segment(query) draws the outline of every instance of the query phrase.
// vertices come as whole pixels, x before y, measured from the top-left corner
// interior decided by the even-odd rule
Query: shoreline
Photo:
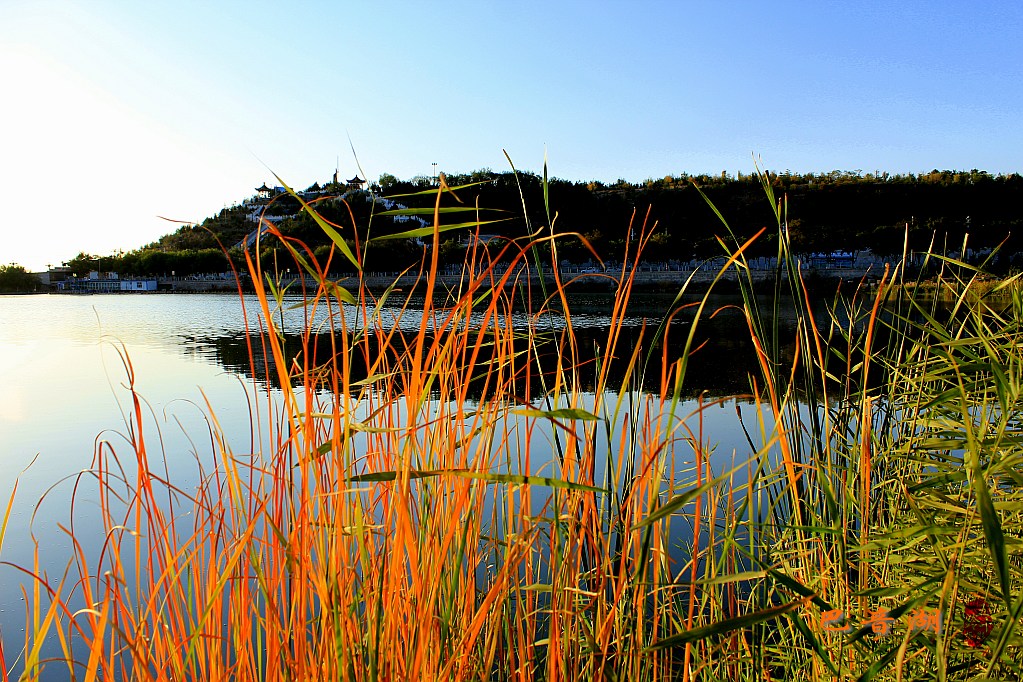
[[[732,268],[719,275],[720,266],[712,266],[696,270],[642,270],[626,273],[632,280],[632,288],[638,292],[662,293],[677,292],[688,280],[691,291],[705,291],[717,278],[719,286],[736,286],[739,280],[738,271]],[[125,294],[200,293],[238,293],[239,281],[224,279],[199,279],[156,277],[157,289],[153,291],[80,291],[51,289],[46,291],[9,293],[21,295],[44,293],[75,295],[102,293]],[[603,273],[562,272],[561,279],[573,292],[613,292],[617,287],[622,270]],[[832,282],[872,282],[881,274],[873,268],[859,268],[823,269],[809,268],[803,271],[803,277],[809,281]],[[372,292],[381,292],[390,287],[406,289],[426,282],[426,274],[399,275],[389,274],[367,274],[362,279],[363,286]],[[525,285],[540,286],[541,282],[549,287],[555,286],[555,277],[548,271],[541,276],[533,271],[528,276],[516,274],[508,277],[505,288]],[[448,290],[467,286],[470,278],[464,273],[437,275],[434,284]],[[314,289],[319,285],[314,278],[290,277],[274,281],[279,285],[298,288]],[[747,272],[754,282],[773,281],[777,270],[773,269],[752,269]],[[339,286],[352,290],[358,289],[359,279],[355,274],[351,274],[331,280]],[[240,282],[243,293],[253,293],[253,288],[248,277],[243,277]],[[496,284],[506,275],[503,271],[486,275]]]

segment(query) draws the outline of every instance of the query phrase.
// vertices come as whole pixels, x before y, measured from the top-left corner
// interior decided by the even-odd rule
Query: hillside
[[[882,255],[901,251],[908,228],[910,249],[925,249],[933,238],[948,251],[958,251],[967,232],[972,249],[988,249],[1009,238],[995,267],[1006,269],[1019,265],[1021,246],[1017,236],[1023,227],[1023,180],[1019,174],[993,176],[982,171],[938,171],[917,175],[861,174],[853,171],[822,174],[768,173],[776,195],[785,198],[793,247],[803,253],[869,249]],[[758,176],[670,176],[634,184],[621,180],[613,184],[550,179],[545,203],[543,178],[533,173],[497,173],[487,170],[446,176],[450,186],[470,185],[443,199],[445,205],[484,208],[483,219],[503,219],[499,224],[482,226],[481,232],[520,237],[552,222],[556,231],[583,233],[604,258],[619,255],[631,230],[646,218],[659,224],[648,258],[685,260],[718,254],[717,236],[727,233],[702,196],[701,190],[729,219],[737,238],[747,237],[772,219]],[[104,256],[111,268],[127,274],[214,272],[228,269],[223,247],[240,263],[241,243],[256,230],[260,216],[275,223],[282,233],[324,253],[329,241],[293,197],[280,193],[272,198],[252,197],[195,225],[186,225],[143,248],[118,257]],[[351,190],[335,184],[313,185],[301,194],[351,242],[406,231],[426,223],[385,214],[395,207],[432,209],[435,195],[419,194],[433,185],[429,178],[402,180],[385,173],[366,190]],[[390,240],[373,244],[367,252],[366,268],[393,271],[419,262],[423,248],[414,240]],[[459,239],[465,240],[470,229],[446,233],[442,261],[458,262],[461,258]],[[563,258],[584,262],[590,255],[575,239],[560,247]],[[70,264],[77,270],[87,271],[95,257],[84,253]],[[768,238],[755,245],[758,252],[771,255],[775,247]],[[446,224],[471,220],[475,213],[467,212],[442,222]],[[272,245],[265,239],[261,246],[267,258],[272,255]]]

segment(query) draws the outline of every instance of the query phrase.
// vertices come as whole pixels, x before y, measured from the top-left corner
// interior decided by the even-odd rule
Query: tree
[[[399,183],[398,178],[391,174],[385,172],[380,175],[378,182],[379,187],[382,191],[386,192]]]
[[[99,266],[100,258],[84,252],[80,252],[79,254],[66,263],[69,267],[72,274],[78,277],[85,277],[90,271],[99,270]]]
[[[0,266],[0,292],[31,292],[41,290],[42,284],[38,278],[30,273],[22,266],[14,264]]]

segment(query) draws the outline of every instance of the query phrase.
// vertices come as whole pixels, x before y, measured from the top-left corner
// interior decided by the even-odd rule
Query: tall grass
[[[103,445],[80,485],[98,488],[106,544],[94,552],[79,542],[57,588],[38,566],[28,568],[29,626],[18,664],[24,679],[43,679],[60,667],[74,679],[201,680],[512,680],[921,679],[1016,678],[1021,672],[1018,622],[1023,608],[1019,556],[1021,331],[1023,297],[995,307],[961,293],[950,306],[889,294],[903,279],[899,266],[885,273],[873,294],[858,286],[835,297],[827,319],[819,319],[787,241],[784,209],[764,179],[780,256],[774,286],[758,290],[743,255],[750,244],[721,240],[730,257],[715,278],[737,276],[759,371],[749,377],[756,418],[735,424],[748,435],[749,452],[716,455],[703,416],[715,400],[682,401],[688,363],[699,361],[700,321],[712,313],[704,296],[689,326],[672,324],[691,282],[640,345],[621,342],[620,331],[638,267],[616,273],[610,324],[594,361],[578,347],[567,280],[546,283],[526,275],[545,258],[559,263],[553,221],[524,238],[469,252],[461,286],[440,296],[437,253],[449,201],[472,188],[438,188],[432,228],[407,234],[433,240],[414,291],[370,291],[360,265],[372,242],[350,244],[351,231],[309,211],[336,245],[325,262],[304,245],[270,229],[306,276],[299,300],[250,259],[259,310],[249,312],[260,343],[249,355],[273,381],[253,390],[250,448],[239,452],[208,404],[210,447],[217,463],[193,492],[169,480],[145,422],[129,356],[123,356],[134,412],[127,451]],[[938,259],[937,286],[967,293],[978,274],[960,262]],[[291,304],[308,311],[299,344],[287,343],[278,309]],[[784,346],[778,320],[766,305],[795,307],[796,345]],[[624,262],[636,264],[655,226],[638,219]],[[327,275],[335,258],[360,271],[360,285],[344,290]],[[61,660],[40,661],[40,643],[48,636],[59,641]],[[893,632],[879,637],[866,617],[886,611]],[[394,316],[422,320],[415,334],[399,333]],[[626,362],[626,382],[610,382],[613,359]],[[684,352],[671,358],[668,337],[680,334]],[[530,324],[511,323],[514,310],[530,311]],[[911,629],[940,613],[941,627]],[[639,391],[651,374],[658,378],[656,391]]]

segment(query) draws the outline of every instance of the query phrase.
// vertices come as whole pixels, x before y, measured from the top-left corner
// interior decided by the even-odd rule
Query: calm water
[[[58,525],[74,526],[82,538],[102,539],[90,534],[98,504],[87,493],[78,495],[73,518],[70,502],[77,474],[90,468],[99,441],[126,457],[132,456],[124,435],[129,432],[130,396],[127,387],[130,361],[136,388],[145,401],[147,429],[159,428],[170,480],[185,487],[196,472],[196,461],[210,461],[209,447],[202,449],[202,433],[209,433],[199,406],[208,398],[230,438],[236,438],[241,451],[251,446],[247,396],[261,379],[250,375],[245,348],[246,325],[242,302],[234,295],[97,295],[89,296],[0,296],[0,453],[0,501],[6,502],[20,476],[14,508],[0,560],[31,567],[37,544],[41,565],[55,586],[70,555],[70,542]],[[719,342],[693,365],[694,382],[719,395],[742,391],[747,368],[737,345],[745,332],[740,319],[725,314],[715,322]],[[25,576],[7,565],[0,565],[0,633],[10,660],[23,642],[24,604],[20,590]],[[748,446],[736,429],[735,406],[711,409],[704,426],[714,437],[720,452],[748,454]],[[574,322],[581,335],[603,333],[608,323],[599,300],[579,299]],[[626,337],[645,320],[656,324],[656,312],[665,302],[650,298],[625,320]],[[305,322],[302,308],[284,312],[284,327],[298,331]],[[243,305],[249,310],[249,331],[259,324],[254,299]],[[407,315],[400,326],[418,330],[421,319]],[[752,423],[753,406],[739,402]]]

